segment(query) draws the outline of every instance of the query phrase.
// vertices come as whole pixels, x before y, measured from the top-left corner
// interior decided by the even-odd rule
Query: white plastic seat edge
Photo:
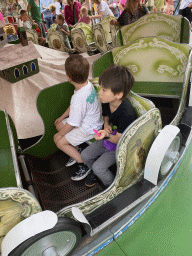
[[[176,126],[171,125],[167,125],[161,130],[159,134],[154,141],[151,147],[146,160],[144,172],[144,178],[155,185],[157,185],[158,177],[161,164],[166,153],[168,149],[172,142],[179,133],[180,129]]]
[[[7,234],[3,240],[1,246],[1,255],[4,256],[8,256],[9,253],[18,246],[25,241],[31,237],[36,235],[42,232],[52,228],[56,225],[58,221],[58,217],[54,212],[50,211],[46,211],[40,212],[29,217],[24,220],[11,229]]]

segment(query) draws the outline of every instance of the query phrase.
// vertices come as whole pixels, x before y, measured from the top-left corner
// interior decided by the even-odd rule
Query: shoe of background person
[[[75,164],[76,162],[76,160],[70,157],[68,161],[65,166],[68,167],[69,167]],[[78,148],[78,152],[81,153],[82,151],[82,149],[80,148]]]
[[[82,180],[87,177],[91,170],[83,163],[79,164],[78,165],[78,172],[77,170],[71,178],[71,180],[75,181],[79,181]]]
[[[85,184],[87,187],[94,187],[92,186],[96,185],[97,181],[98,180],[96,175],[94,174],[92,170],[91,171],[88,175],[86,179]]]

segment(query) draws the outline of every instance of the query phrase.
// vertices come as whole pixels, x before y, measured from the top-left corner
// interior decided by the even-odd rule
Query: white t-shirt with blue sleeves
[[[88,81],[87,85],[78,90],[75,90],[73,95],[71,99],[70,106],[69,118],[67,118],[67,123],[72,126],[78,127],[83,131],[89,134],[94,134],[93,129],[97,130],[101,129],[103,123],[101,111],[101,105],[98,98],[97,93],[94,88],[94,87],[91,82]]]

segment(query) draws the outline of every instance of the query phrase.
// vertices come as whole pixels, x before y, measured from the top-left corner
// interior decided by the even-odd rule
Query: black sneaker
[[[75,174],[70,178],[74,181],[79,181],[85,178],[90,173],[90,169],[84,164],[79,164],[79,170],[75,172]]]
[[[93,172],[92,170],[87,177],[85,183],[85,184],[87,187],[91,187],[95,185],[96,185],[98,179],[97,178],[97,177]]]
[[[69,167],[75,164],[76,162],[76,160],[70,157],[68,161],[65,166],[68,167]],[[82,151],[82,149],[80,148],[78,148],[78,152],[81,153]]]

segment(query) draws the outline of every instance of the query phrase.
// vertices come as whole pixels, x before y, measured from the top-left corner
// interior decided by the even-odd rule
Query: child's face
[[[100,101],[103,103],[111,103],[117,100],[117,99],[121,99],[123,95],[122,93],[116,94],[114,96],[114,94],[111,90],[110,88],[104,88],[101,84],[100,88],[102,89],[100,89],[98,94],[99,94]]]
[[[23,21],[26,22],[28,19],[28,13],[26,12],[21,16]]]
[[[87,16],[88,14],[88,10],[85,10],[82,12],[83,16]]]
[[[56,23],[59,25],[63,25],[63,21],[60,19],[56,18]]]

